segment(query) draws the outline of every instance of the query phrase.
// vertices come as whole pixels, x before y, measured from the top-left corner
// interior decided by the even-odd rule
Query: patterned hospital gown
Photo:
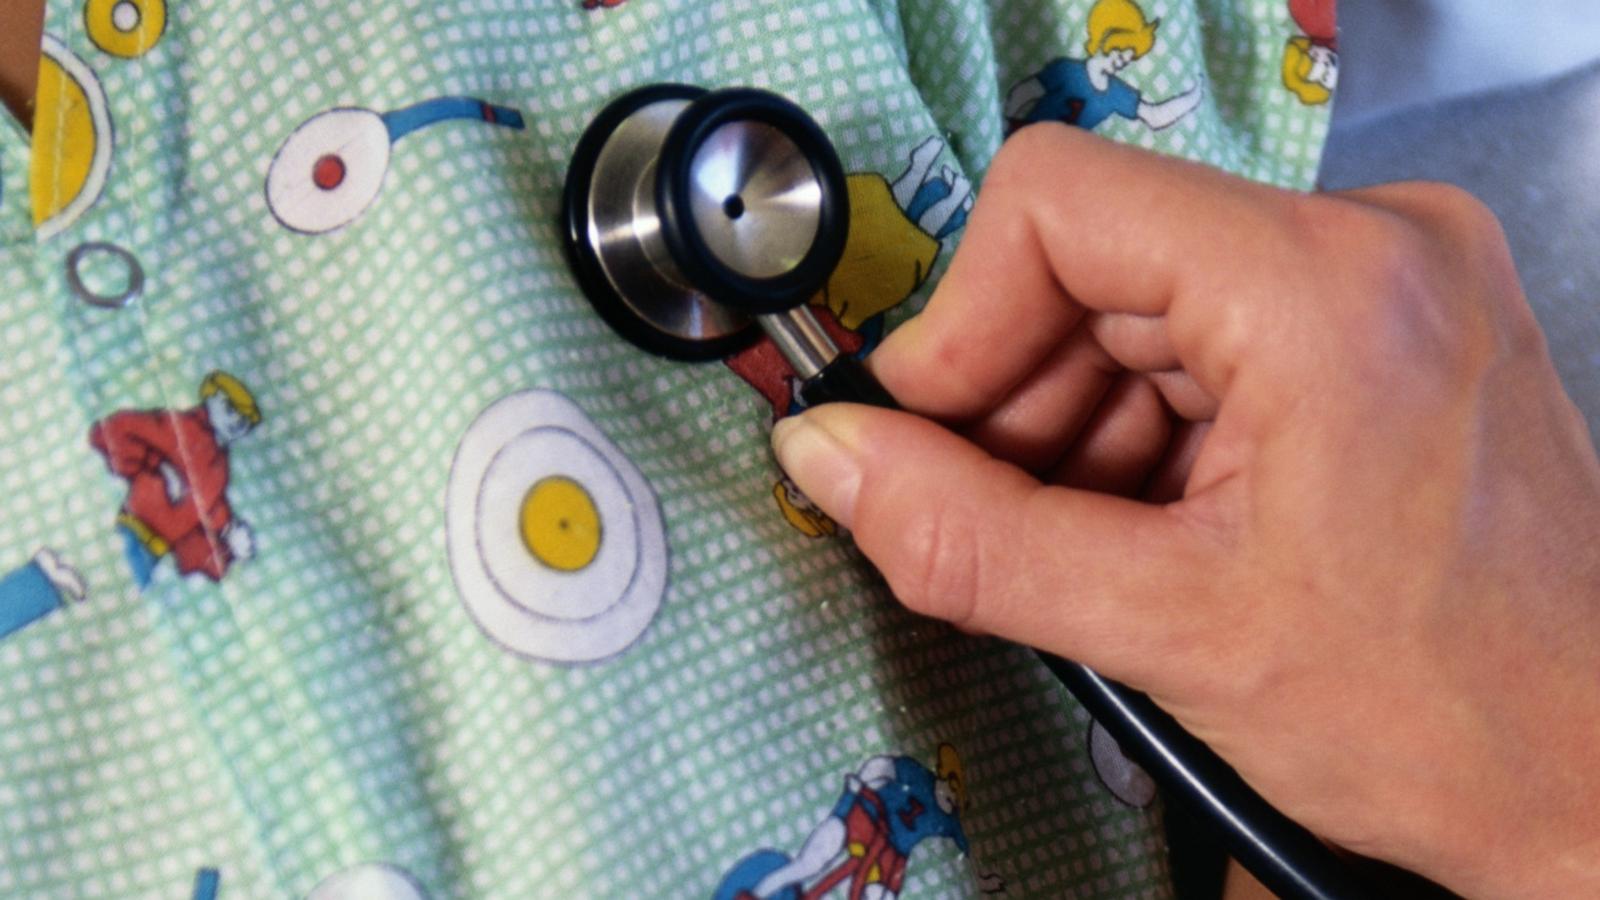
[[[1160,897],[1171,893],[1159,799],[1109,788],[1089,755],[1088,720],[1028,652],[911,616],[771,461],[767,432],[788,405],[786,371],[659,359],[618,337],[595,312],[567,267],[558,220],[568,156],[590,119],[615,95],[650,82],[762,86],[795,100],[826,129],[848,171],[853,220],[844,262],[814,303],[865,352],[924,302],[959,240],[973,194],[1005,133],[1005,95],[1058,58],[1085,60],[1105,21],[1147,26],[1153,42],[1115,75],[1153,101],[1199,88],[1196,104],[1167,128],[1113,115],[1097,132],[1287,187],[1310,188],[1327,126],[1325,97],[1289,87],[1308,37],[1287,0],[607,0],[398,0],[368,4],[258,0],[49,0],[35,133],[0,124],[0,611],[0,780],[0,897],[323,898],[709,897],[737,862],[759,851],[796,861],[864,760],[905,757],[936,775],[937,791],[896,815],[957,817],[970,853],[941,831],[914,845],[894,881],[901,896]],[[128,429],[92,431],[96,423],[137,421],[165,438],[130,450]]]

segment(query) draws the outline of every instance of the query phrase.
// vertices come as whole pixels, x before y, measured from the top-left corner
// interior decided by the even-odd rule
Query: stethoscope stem
[[[779,313],[756,316],[756,320],[803,383],[817,376],[842,353],[840,349],[820,324],[808,306],[803,305]]]

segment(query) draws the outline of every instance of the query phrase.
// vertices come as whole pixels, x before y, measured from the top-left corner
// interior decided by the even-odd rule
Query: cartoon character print
[[[86,0],[84,7],[84,28],[94,45],[107,54],[127,59],[136,58],[148,52],[162,37],[167,20],[167,0]]]
[[[1282,68],[1283,83],[1304,105],[1319,105],[1329,103],[1337,84],[1338,66],[1336,14],[1337,0],[1289,0],[1289,13],[1303,33],[1290,38],[1285,46]]]
[[[1199,105],[1203,88],[1199,83],[1179,95],[1158,102],[1146,101],[1140,91],[1117,74],[1148,54],[1154,46],[1160,19],[1148,19],[1134,0],[1096,0],[1089,13],[1084,58],[1060,57],[1048,63],[1035,74],[1015,84],[1008,93],[1004,109],[1009,130],[1042,121],[1058,121],[1092,130],[1114,115],[1142,123],[1154,130],[1164,129],[1183,119]]]
[[[58,610],[68,602],[83,600],[87,594],[87,586],[81,575],[64,561],[58,552],[50,548],[42,548],[24,565],[0,577],[0,638],[4,638]]]
[[[192,893],[191,900],[216,900],[220,886],[220,870],[213,867],[207,867],[197,870]]]
[[[109,103],[99,78],[86,62],[52,34],[43,35],[39,76],[36,92],[30,179],[30,199],[36,234],[40,240],[48,240],[74,224],[103,195],[112,167],[114,138]]]
[[[38,239],[47,240],[70,227],[102,197],[111,173],[115,140],[109,101],[97,73],[56,35],[43,35],[39,76],[36,92],[30,179],[30,201]],[[124,60],[144,55],[162,39],[167,21],[167,0],[86,0],[83,7],[83,27],[92,44],[104,53]]]
[[[230,476],[229,449],[263,420],[253,395],[236,377],[218,370],[204,377],[199,389],[199,406],[181,410],[129,410],[117,412],[92,426],[90,445],[103,456],[111,472],[127,481],[128,493],[116,520],[135,579],[141,588],[148,585],[160,560],[170,555],[180,575],[200,574],[219,582],[233,563],[250,559],[254,554],[254,536],[248,524],[235,516],[226,495]]]
[[[274,217],[287,229],[305,234],[320,234],[337,230],[359,218],[377,198],[383,186],[393,145],[407,135],[441,122],[458,120],[477,121],[518,131],[526,127],[520,111],[471,97],[438,97],[386,112],[354,107],[339,107],[322,111],[301,123],[283,142],[269,165],[265,181],[266,202]]]
[[[960,818],[968,802],[960,757],[950,744],[939,746],[935,770],[908,756],[876,756],[845,777],[843,791],[827,817],[815,827],[794,856],[766,848],[743,858],[728,871],[713,894],[713,900],[817,900],[839,890],[851,900],[892,900],[899,895],[912,851],[926,840],[940,838],[951,840],[964,855],[971,852]],[[979,880],[984,893],[1003,893],[1003,880],[987,874]]]
[[[937,164],[945,143],[935,136],[926,140],[912,152],[907,168],[892,182],[876,172],[854,173],[846,178],[851,223],[842,258],[820,293],[810,301],[815,318],[843,352],[863,357],[877,346],[884,334],[884,313],[910,297],[924,283],[941,250],[943,240],[963,226],[973,201],[970,182],[951,167]],[[728,366],[769,401],[774,421],[804,409],[799,380],[776,346],[766,338],[725,360]],[[774,497],[786,521],[806,536],[818,538],[836,533],[836,526],[785,476],[774,487]]]

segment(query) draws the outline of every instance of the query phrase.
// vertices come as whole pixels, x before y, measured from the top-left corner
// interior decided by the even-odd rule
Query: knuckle
[[[1003,205],[1027,206],[1040,196],[1039,172],[1044,171],[1057,171],[1069,166],[1074,157],[1081,157],[1086,142],[1092,140],[1081,129],[1056,122],[1040,122],[1020,129],[1005,140],[993,158],[983,178],[983,185],[977,201],[981,207],[986,196],[998,198]],[[1063,189],[1069,186],[1067,182],[1058,182],[1056,189]]]
[[[970,623],[978,606],[978,559],[971,538],[957,516],[952,516],[945,506],[937,506],[911,522],[901,533],[901,563],[888,577],[895,596],[910,609],[960,625]]]
[[[1482,264],[1459,265],[1465,240],[1491,247],[1499,228],[1471,195],[1447,186],[1407,184],[1395,206],[1369,206],[1335,199],[1322,205],[1316,232],[1320,251],[1354,262],[1336,276],[1341,286],[1327,311],[1350,374],[1389,383],[1402,370],[1411,384],[1429,376],[1451,384],[1472,379],[1496,353],[1499,341],[1490,312],[1464,285],[1483,282]],[[1457,234],[1449,234],[1438,215],[1448,216]],[[1422,216],[1415,211],[1424,205],[1434,212]]]
[[[1059,123],[1043,122],[1019,129],[1004,141],[995,158],[991,170],[998,168],[1008,172],[1038,172],[1034,167],[1045,159],[1062,153],[1063,142],[1071,139],[1070,128]]]
[[[1454,286],[1451,295],[1457,297],[1458,347],[1464,359],[1481,367],[1496,359],[1518,359],[1546,354],[1545,338],[1522,290],[1519,275],[1501,223],[1491,209],[1473,194],[1450,184],[1428,183],[1417,187],[1430,199],[1432,215],[1429,225],[1444,265],[1454,277],[1440,277]]]
[[[1442,229],[1459,238],[1470,240],[1474,244],[1504,243],[1499,221],[1489,207],[1468,191],[1452,184],[1441,182],[1413,182],[1410,187],[1417,195],[1425,217],[1437,222]]]
[[[942,619],[961,627],[983,630],[1003,617],[1007,600],[1003,589],[1016,575],[1008,545],[1008,524],[995,518],[992,496],[1018,496],[1030,478],[1003,463],[991,460],[977,464],[977,471],[948,484],[931,485],[907,472],[882,473],[871,490],[884,492],[876,496],[863,496],[862,516],[858,518],[856,536],[864,551],[878,564],[896,598],[914,612]],[[991,485],[995,494],[986,498],[971,489],[974,484]]]
[[[899,529],[900,552],[896,554],[901,563],[888,576],[891,589],[899,600],[914,611],[949,621],[958,626],[968,625],[975,618],[979,603],[979,556],[976,538],[966,516],[960,514],[950,502],[937,502]]]

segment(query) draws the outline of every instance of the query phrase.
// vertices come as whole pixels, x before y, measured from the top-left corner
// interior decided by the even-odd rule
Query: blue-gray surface
[[[1593,64],[1557,79],[1452,100],[1333,129],[1325,154],[1319,181],[1330,190],[1404,179],[1431,179],[1449,182],[1469,190],[1489,205],[1502,221],[1529,299],[1544,329],[1562,381],[1588,421],[1592,439],[1600,445],[1600,64]]]

